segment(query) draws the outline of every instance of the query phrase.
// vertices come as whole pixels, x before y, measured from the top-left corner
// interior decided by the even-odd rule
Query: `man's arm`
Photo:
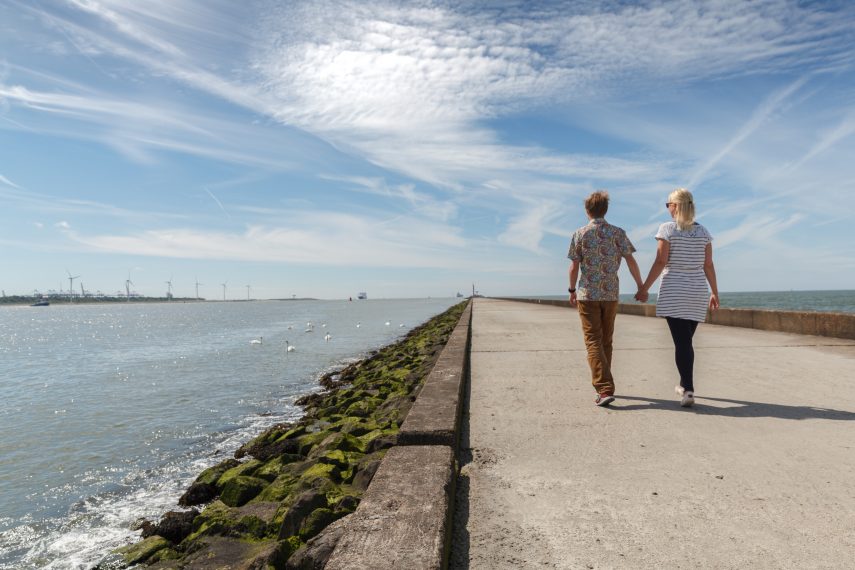
[[[636,283],[637,289],[641,290],[643,283],[639,267],[633,255],[631,253],[624,256],[627,266],[632,276]]]
[[[570,305],[576,308],[577,302],[576,285],[579,273],[580,263],[576,260],[571,260],[571,265],[569,271],[569,289],[573,289],[574,291],[570,293]]]

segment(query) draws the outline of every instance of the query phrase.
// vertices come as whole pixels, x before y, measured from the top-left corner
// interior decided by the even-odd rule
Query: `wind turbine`
[[[198,282],[198,278],[196,276],[195,281],[196,299],[199,300],[199,286],[204,284],[202,284]]]
[[[251,300],[250,299],[250,293],[251,287],[248,283],[246,286],[247,290],[247,301]]]
[[[226,291],[227,281],[221,284],[221,285],[223,288],[223,301],[227,300],[226,299]]]
[[[168,286],[167,295],[167,300],[171,300],[173,295],[172,294],[172,280],[173,276],[171,274],[170,280],[169,280],[165,282]]]
[[[73,301],[73,280],[79,278],[80,276],[81,275],[76,276],[72,276],[70,272],[66,270],[69,277],[69,302]]]
[[[81,292],[81,298],[84,298],[85,296],[85,292],[84,285],[81,280],[80,284]]]
[[[126,298],[129,303],[130,300],[130,285],[134,285],[130,278],[130,272],[125,282],[126,294]]]

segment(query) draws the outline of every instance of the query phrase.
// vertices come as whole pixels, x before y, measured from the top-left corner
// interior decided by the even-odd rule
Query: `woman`
[[[712,238],[707,229],[695,221],[695,208],[692,194],[686,189],[678,188],[669,195],[666,206],[674,221],[663,223],[655,236],[658,242],[657,254],[646,280],[635,298],[643,302],[647,300],[649,289],[662,273],[662,278],[656,308],[656,316],[666,318],[675,347],[675,360],[680,376],[680,385],[674,388],[681,397],[680,405],[684,407],[692,406],[694,402],[693,372],[694,356],[692,339],[698,323],[705,321],[707,309],[716,310],[719,306],[717,283],[712,257]]]

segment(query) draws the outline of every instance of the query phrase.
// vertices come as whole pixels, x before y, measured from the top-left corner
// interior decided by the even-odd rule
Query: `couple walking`
[[[593,192],[584,202],[590,222],[573,233],[568,253],[571,263],[569,274],[570,305],[578,308],[596,395],[595,404],[605,407],[614,400],[615,386],[611,371],[612,342],[619,295],[617,271],[623,258],[627,266],[638,287],[635,300],[647,302],[649,288],[662,275],[655,316],[666,318],[675,348],[675,359],[680,378],[676,391],[681,397],[680,405],[686,407],[694,403],[693,367],[694,359],[692,339],[698,324],[706,319],[707,308],[714,310],[719,307],[717,284],[712,257],[711,234],[695,220],[695,208],[692,193],[680,187],[669,195],[666,206],[674,221],[662,223],[658,230],[656,257],[644,282],[633,254],[636,250],[622,229],[605,221],[610,196],[604,191]],[[713,293],[708,292],[707,281]]]

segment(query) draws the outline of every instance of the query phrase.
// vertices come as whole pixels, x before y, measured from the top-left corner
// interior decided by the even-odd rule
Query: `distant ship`
[[[463,294],[458,291],[456,295],[457,298],[462,298],[463,296]]]
[[[358,299],[363,300],[367,300],[367,293],[365,292],[359,292],[358,295]]]
[[[31,306],[35,307],[40,306],[49,306],[50,304],[49,300],[47,299],[41,299],[30,305]]]

